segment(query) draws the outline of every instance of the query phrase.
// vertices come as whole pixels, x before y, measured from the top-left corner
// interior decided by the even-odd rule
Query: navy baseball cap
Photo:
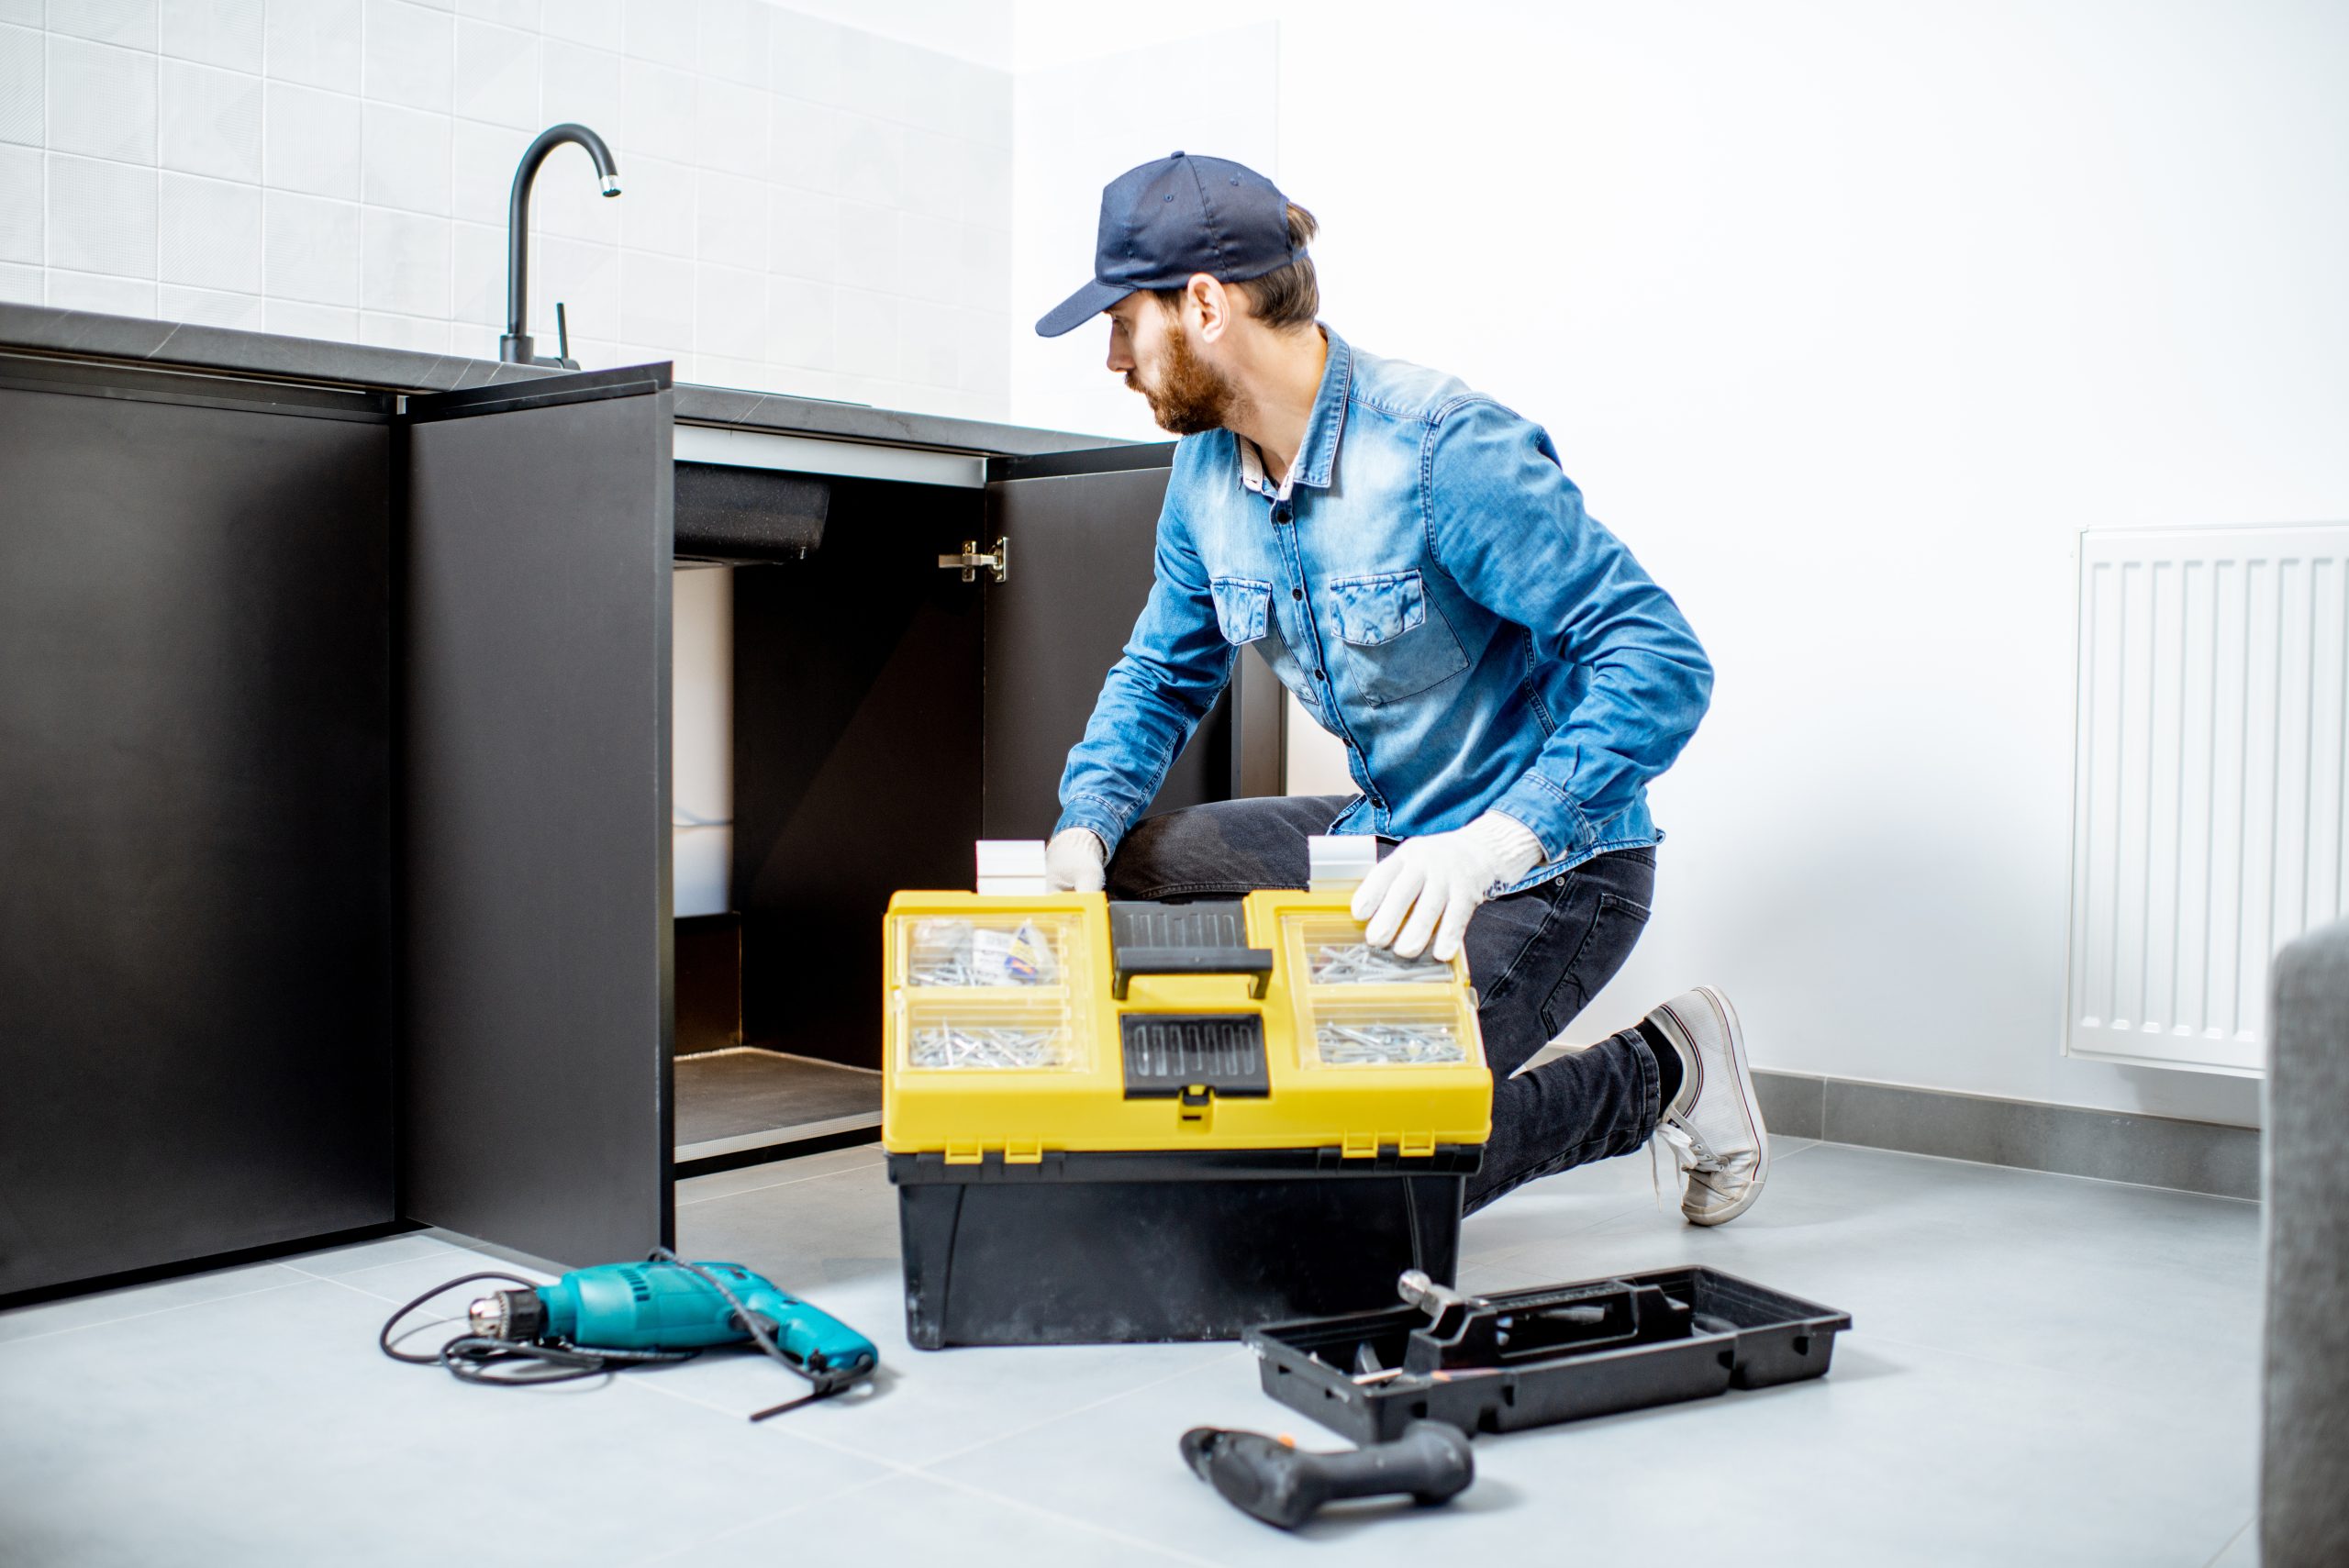
[[[1130,170],[1104,186],[1094,278],[1036,323],[1039,336],[1061,336],[1137,290],[1178,287],[1201,272],[1229,283],[1253,278],[1287,265],[1306,253],[1289,246],[1286,198],[1269,180],[1241,163],[1178,152]]]

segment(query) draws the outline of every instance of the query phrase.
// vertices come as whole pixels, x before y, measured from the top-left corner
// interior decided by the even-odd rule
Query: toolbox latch
[[[950,1140],[946,1146],[943,1158],[947,1165],[974,1165],[983,1162],[984,1148],[977,1140],[963,1141]]]
[[[1431,1131],[1406,1132],[1398,1137],[1397,1154],[1404,1158],[1424,1158],[1432,1156],[1435,1149],[1435,1137]]]
[[[1041,1162],[1042,1150],[1041,1139],[1014,1139],[1007,1141],[1003,1159],[1007,1164],[1037,1164]]]
[[[1203,1115],[1207,1096],[1264,1098],[1271,1093],[1262,1017],[1259,1013],[1166,1014],[1129,1012],[1119,1018],[1125,1099],[1175,1098],[1187,1120]]]
[[[1347,1159],[1370,1158],[1376,1156],[1378,1144],[1375,1132],[1347,1132],[1341,1138],[1341,1157]]]

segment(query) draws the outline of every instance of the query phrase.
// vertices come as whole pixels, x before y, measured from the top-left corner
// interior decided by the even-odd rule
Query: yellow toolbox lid
[[[1041,1162],[1049,1152],[1327,1150],[1345,1160],[1420,1156],[1484,1143],[1489,1131],[1491,1088],[1464,960],[1408,962],[1367,947],[1346,893],[1264,890],[1233,902],[1112,905],[1102,893],[990,896],[952,891],[897,893],[885,917],[884,1146],[893,1153],[939,1153],[948,1164]]]

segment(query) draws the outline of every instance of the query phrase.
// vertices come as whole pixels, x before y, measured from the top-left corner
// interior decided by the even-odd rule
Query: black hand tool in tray
[[[1391,1441],[1414,1419],[1443,1420],[1466,1432],[1501,1432],[1815,1377],[1827,1372],[1835,1334],[1850,1327],[1850,1316],[1703,1267],[1685,1267],[1481,1296],[1467,1296],[1407,1273],[1398,1288],[1409,1307],[1264,1326],[1248,1332],[1266,1393],[1362,1443]]]

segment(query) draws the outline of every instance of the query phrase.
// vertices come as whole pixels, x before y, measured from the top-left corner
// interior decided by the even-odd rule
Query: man
[[[1037,324],[1048,338],[1108,314],[1108,369],[1146,397],[1158,424],[1181,437],[1159,526],[1152,591],[1063,774],[1047,867],[1053,885],[1135,899],[1219,895],[1307,884],[1308,835],[1364,832],[1390,844],[1352,901],[1371,944],[1403,957],[1466,955],[1496,1085],[1491,1140],[1466,1197],[1471,1210],[1534,1178],[1664,1140],[1685,1175],[1684,1215],[1706,1226],[1733,1218],[1755,1201],[1769,1155],[1736,1014],[1718,990],[1701,986],[1593,1048],[1518,1073],[1622,964],[1648,917],[1657,841],[1643,789],[1680,751],[1709,704],[1712,671],[1683,616],[1619,541],[1586,514],[1545,431],[1451,377],[1358,351],[1319,323],[1311,216],[1243,165],[1179,152],[1126,172],[1104,189],[1095,278]],[[1228,681],[1241,647],[1255,646],[1317,722],[1342,740],[1358,795],[1231,800],[1135,819]]]

